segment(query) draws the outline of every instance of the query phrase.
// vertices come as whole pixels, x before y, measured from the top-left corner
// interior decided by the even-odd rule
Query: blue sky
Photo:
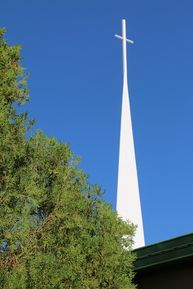
[[[130,97],[136,152],[146,243],[149,244],[180,235],[193,232],[193,27],[193,0],[136,1],[124,0],[83,0],[27,1],[21,0],[13,1],[1,1],[0,16],[0,25],[7,28],[7,38],[11,44],[20,43],[22,46],[23,64],[30,72],[29,85],[31,100],[27,107],[31,117],[37,118],[36,127],[42,130],[49,136],[55,136],[58,140],[67,142],[75,153],[83,158],[81,167],[89,173],[91,183],[99,183],[106,192],[105,199],[115,207],[117,179],[122,84],[122,59],[121,42],[114,37],[115,33],[121,33],[121,18],[127,18],[127,36],[135,41],[135,45],[128,47],[128,66]]]

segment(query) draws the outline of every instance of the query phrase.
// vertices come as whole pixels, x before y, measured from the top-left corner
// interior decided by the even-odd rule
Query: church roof
[[[139,249],[134,250],[137,256],[137,260],[135,262],[135,270],[138,271],[153,269],[168,264],[185,262],[189,260],[192,260],[193,256],[193,233],[191,234],[185,235],[164,241],[151,245],[139,248]]]

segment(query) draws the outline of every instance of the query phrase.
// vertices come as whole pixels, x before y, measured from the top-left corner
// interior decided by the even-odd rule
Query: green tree
[[[28,101],[27,76],[21,65],[20,46],[9,46],[4,38],[4,30],[0,29],[0,36],[0,169],[0,287],[8,289],[37,289],[45,288],[88,289],[106,288],[117,289],[128,289],[135,288],[132,284],[133,272],[133,263],[134,257],[131,251],[132,239],[134,228],[127,222],[123,222],[112,209],[110,205],[103,202],[101,188],[96,185],[90,185],[86,175],[79,167],[79,159],[75,157],[67,145],[59,142],[54,138],[48,138],[42,132],[37,132],[29,138],[25,136],[34,121],[29,121],[27,113],[18,112],[18,107]]]

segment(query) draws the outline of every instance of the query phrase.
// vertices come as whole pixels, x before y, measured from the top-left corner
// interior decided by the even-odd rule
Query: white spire
[[[144,238],[143,226],[141,209],[139,192],[137,172],[136,165],[134,145],[132,127],[130,108],[128,88],[127,75],[127,55],[126,42],[133,44],[134,42],[126,38],[126,20],[122,20],[122,36],[114,35],[118,38],[122,40],[123,54],[123,90],[122,101],[121,124],[119,156],[118,180],[117,199],[117,203],[116,207],[118,213],[125,221],[126,219],[138,226],[134,237],[134,248],[141,247],[145,245]]]

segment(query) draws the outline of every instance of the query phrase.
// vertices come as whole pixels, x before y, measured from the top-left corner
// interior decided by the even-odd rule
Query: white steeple
[[[144,239],[144,235],[142,217],[139,192],[137,172],[136,165],[133,135],[131,117],[130,108],[128,87],[127,76],[127,53],[126,42],[133,44],[134,42],[126,38],[126,20],[122,19],[122,36],[114,35],[118,38],[122,40],[123,56],[123,90],[122,101],[121,124],[119,156],[118,181],[117,197],[117,201],[116,208],[119,215],[124,220],[128,220],[137,226],[134,238],[134,248],[141,247],[145,245]]]

